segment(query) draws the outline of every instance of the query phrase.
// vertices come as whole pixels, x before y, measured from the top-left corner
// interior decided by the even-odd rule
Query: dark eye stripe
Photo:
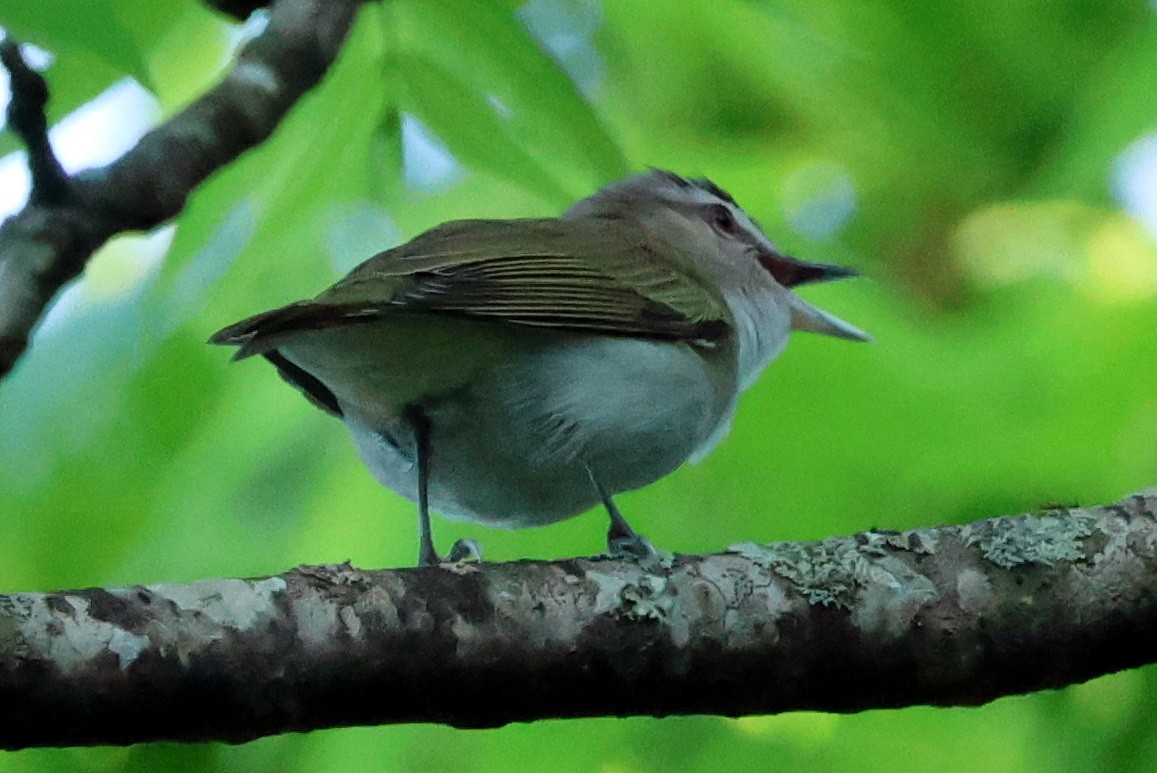
[[[747,221],[741,218],[730,208],[722,204],[714,204],[706,207],[703,216],[707,223],[721,233],[755,245],[762,243],[766,239],[757,225],[753,230],[747,225]]]
[[[733,214],[726,205],[716,204],[709,207],[709,214],[710,220],[714,226],[723,232],[730,235],[736,233],[738,226]]]

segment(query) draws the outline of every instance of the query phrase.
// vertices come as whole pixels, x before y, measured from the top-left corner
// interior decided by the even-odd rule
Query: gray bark
[[[262,735],[337,726],[425,721],[476,728],[553,717],[695,714],[743,715],[805,709],[844,712],[918,704],[973,705],[1014,693],[1053,688],[1157,660],[1157,488],[1108,505],[901,532],[869,532],[815,542],[738,545],[719,555],[673,557],[650,566],[603,558],[364,571],[348,565],[299,568],[270,578],[0,596],[0,746],[122,744],[165,739],[245,741]]]
[[[268,27],[241,52],[235,66],[216,87],[143,137],[135,147],[110,165],[68,176],[60,168],[47,141],[43,110],[48,93],[42,77],[28,69],[11,40],[0,44],[0,56],[12,76],[12,99],[9,109],[10,123],[27,145],[34,186],[27,207],[0,224],[0,379],[9,372],[26,348],[31,331],[58,290],[81,272],[94,251],[117,233],[154,228],[179,214],[192,190],[209,175],[267,138],[295,102],[319,81],[338,54],[361,0],[281,0],[271,4]],[[222,2],[226,10],[238,14],[258,3]]]

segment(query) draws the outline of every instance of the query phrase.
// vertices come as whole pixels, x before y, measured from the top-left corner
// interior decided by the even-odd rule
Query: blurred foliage
[[[59,300],[18,369],[0,388],[0,586],[7,591],[269,574],[299,563],[345,561],[369,567],[410,564],[415,551],[413,508],[373,484],[338,424],[311,408],[261,363],[228,364],[228,353],[203,346],[209,332],[241,316],[312,294],[367,256],[446,218],[550,215],[603,182],[650,164],[711,177],[730,190],[790,253],[859,266],[871,279],[809,290],[809,297],[877,334],[874,347],[800,336],[743,401],[733,434],[708,460],[620,500],[636,525],[664,548],[707,552],[744,540],[812,538],[874,526],[904,528],[1031,510],[1047,502],[1105,502],[1157,482],[1157,178],[1126,151],[1157,145],[1157,13],[1143,0],[745,1],[397,0],[365,8],[337,66],[266,144],[208,180],[174,228],[115,240]],[[434,726],[353,729],[266,739],[239,747],[150,745],[126,749],[29,751],[0,757],[0,770],[565,770],[619,773],[670,770],[1152,770],[1157,768],[1157,671],[1148,668],[975,709],[879,711],[853,716],[802,714],[734,720],[691,718],[552,722],[467,733]],[[217,78],[244,32],[190,0],[5,0],[0,26],[50,52],[54,121],[126,76],[148,87],[171,114]],[[438,521],[439,541],[474,535],[492,559],[596,553],[602,545],[603,516],[593,514],[544,529],[507,533]],[[0,154],[18,147],[3,133]]]

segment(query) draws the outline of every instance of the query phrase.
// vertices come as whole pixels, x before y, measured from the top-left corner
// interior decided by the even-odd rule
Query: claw
[[[627,534],[617,533],[613,528],[608,531],[607,544],[609,556],[616,558],[632,558],[641,563],[652,560],[658,556],[658,551],[648,539],[633,531]]]
[[[607,535],[608,554],[614,558],[631,558],[646,566],[661,560],[661,555],[648,539],[634,531],[622,515],[609,493],[601,484],[588,465],[587,472],[591,482],[603,503],[610,519]]]
[[[463,538],[456,541],[452,546],[445,560],[445,563],[480,563],[482,560],[482,550],[480,545],[476,540],[469,538]]]

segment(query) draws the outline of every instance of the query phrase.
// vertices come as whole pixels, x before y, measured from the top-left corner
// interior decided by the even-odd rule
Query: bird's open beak
[[[758,260],[780,285],[789,288],[806,284],[823,282],[859,276],[859,272],[852,268],[837,265],[802,261],[780,253],[761,249],[759,253]]]
[[[859,272],[854,269],[837,265],[802,261],[774,251],[760,251],[759,261],[780,285],[789,289],[797,286],[859,276]],[[872,341],[871,336],[862,330],[809,303],[789,291],[792,315],[792,329],[818,333],[854,341]]]
[[[862,341],[869,342],[873,340],[870,335],[857,327],[821,309],[810,304],[789,291],[792,319],[792,330],[812,332],[855,341]]]

